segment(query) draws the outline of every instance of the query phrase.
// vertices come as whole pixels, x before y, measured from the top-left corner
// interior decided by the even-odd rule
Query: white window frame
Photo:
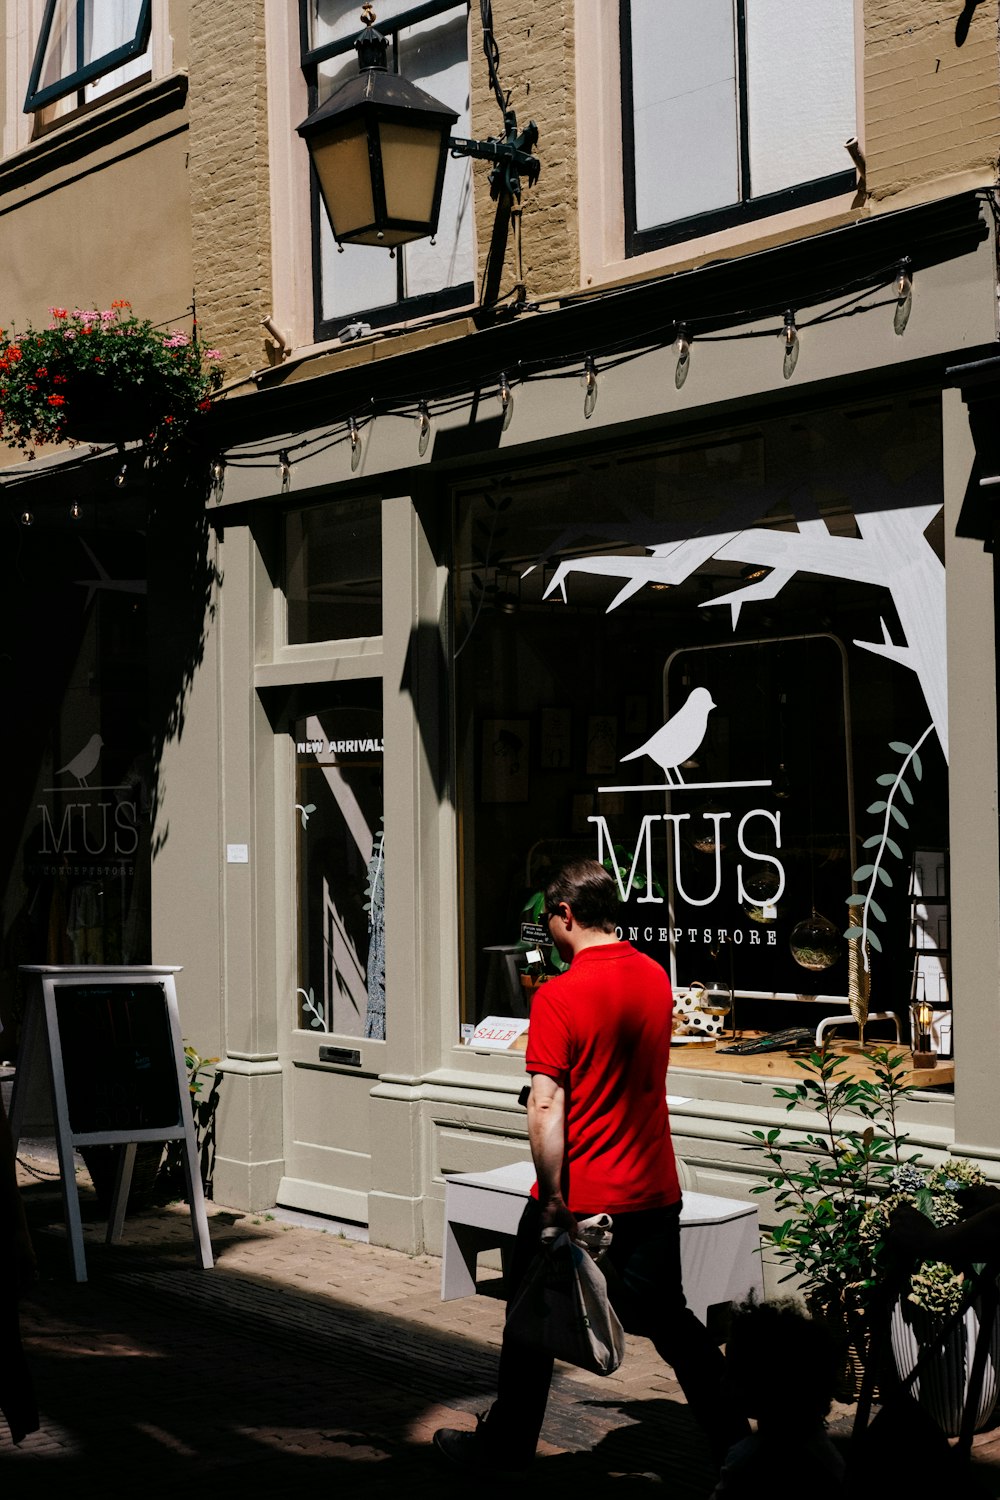
[[[705,228],[693,236],[631,255],[627,254],[622,129],[622,96],[620,8],[606,0],[575,0],[576,91],[578,118],[588,124],[578,131],[578,186],[581,281],[584,286],[601,285],[664,269],[681,269],[698,263],[705,257],[776,236],[784,237],[825,224],[842,223],[855,203],[856,191],[843,192],[829,198],[720,228]],[[856,116],[858,140],[864,150],[863,73],[863,0],[854,0]]]
[[[77,59],[77,65],[51,84],[39,87],[43,57],[51,39],[51,30],[60,0],[47,0],[46,7],[35,36],[33,62],[24,105],[25,113],[31,114],[76,93],[78,103],[83,104],[86,88],[131,62],[144,57],[150,48],[152,0],[141,0],[135,31],[130,39],[86,64]],[[82,32],[84,9],[88,0],[63,0],[71,6],[76,30],[75,45],[78,55],[82,48]],[[101,4],[103,0],[89,0],[92,7]]]
[[[48,0],[6,0],[7,28],[3,58],[5,77],[5,107],[2,125],[2,155],[6,159],[31,146],[35,140],[86,115],[107,107],[118,97],[119,90],[61,114],[56,119],[46,118],[48,110],[25,112],[24,105],[27,96],[37,44]],[[128,86],[135,91],[147,85],[150,77],[154,82],[169,75],[173,67],[173,51],[167,0],[151,0],[150,68]]]

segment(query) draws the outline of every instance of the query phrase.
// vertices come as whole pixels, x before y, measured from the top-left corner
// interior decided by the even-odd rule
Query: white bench
[[[682,1272],[686,1301],[703,1322],[711,1306],[745,1299],[751,1291],[763,1295],[757,1207],[737,1200],[685,1191],[680,1218]],[[536,1175],[531,1162],[519,1162],[485,1172],[453,1175],[446,1180],[445,1229],[441,1299],[446,1301],[476,1293],[476,1260],[480,1252],[499,1247],[503,1256],[511,1249],[523,1209]]]

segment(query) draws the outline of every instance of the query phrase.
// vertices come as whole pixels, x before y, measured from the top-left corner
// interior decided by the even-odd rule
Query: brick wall
[[[911,186],[972,173],[993,181],[1000,151],[1000,68],[998,64],[998,17],[996,4],[980,4],[975,10],[961,46],[956,31],[964,6],[949,0],[865,0],[865,106],[868,191],[876,200],[904,191]]]
[[[264,30],[264,0],[244,0],[240,5],[220,5],[217,0],[190,0],[189,166],[195,287],[202,337],[224,350],[227,380],[265,363],[259,320],[271,310],[270,234]]]
[[[529,298],[579,286],[580,271],[577,219],[576,126],[574,39],[574,6],[571,0],[552,0],[541,6],[522,0],[493,0],[494,36],[500,48],[500,82],[516,112],[520,129],[532,118],[539,127],[538,154],[543,167],[537,187],[523,192],[523,272]],[[491,89],[482,44],[480,8],[473,0],[471,41],[472,131],[480,139],[502,132],[501,113]],[[477,233],[481,276],[494,222],[494,206],[487,187],[488,163],[474,163]],[[515,279],[512,237],[508,250],[501,290],[506,291]]]

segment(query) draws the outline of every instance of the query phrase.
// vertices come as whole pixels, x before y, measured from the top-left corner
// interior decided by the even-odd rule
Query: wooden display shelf
[[[740,1074],[751,1077],[767,1076],[777,1079],[801,1079],[804,1075],[796,1059],[805,1059],[811,1049],[807,1046],[793,1052],[785,1051],[745,1055],[721,1053],[716,1050],[717,1044],[714,1039],[703,1042],[690,1042],[670,1048],[670,1070],[694,1070],[711,1073]],[[905,1084],[920,1088],[951,1085],[954,1081],[954,1063],[952,1059],[939,1059],[934,1068],[912,1068],[910,1049],[890,1041],[878,1041],[869,1046],[886,1046],[893,1052],[902,1052],[906,1060]],[[846,1062],[849,1071],[859,1078],[874,1079],[874,1068],[871,1058],[857,1041],[840,1040],[832,1050]],[[763,1033],[741,1030],[738,1040],[746,1040]],[[737,1038],[723,1038],[718,1045],[731,1046]]]

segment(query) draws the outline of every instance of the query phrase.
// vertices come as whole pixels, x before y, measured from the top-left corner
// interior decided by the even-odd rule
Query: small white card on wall
[[[232,843],[226,845],[226,853],[227,863],[234,864],[249,864],[249,848],[247,844],[238,844]]]

